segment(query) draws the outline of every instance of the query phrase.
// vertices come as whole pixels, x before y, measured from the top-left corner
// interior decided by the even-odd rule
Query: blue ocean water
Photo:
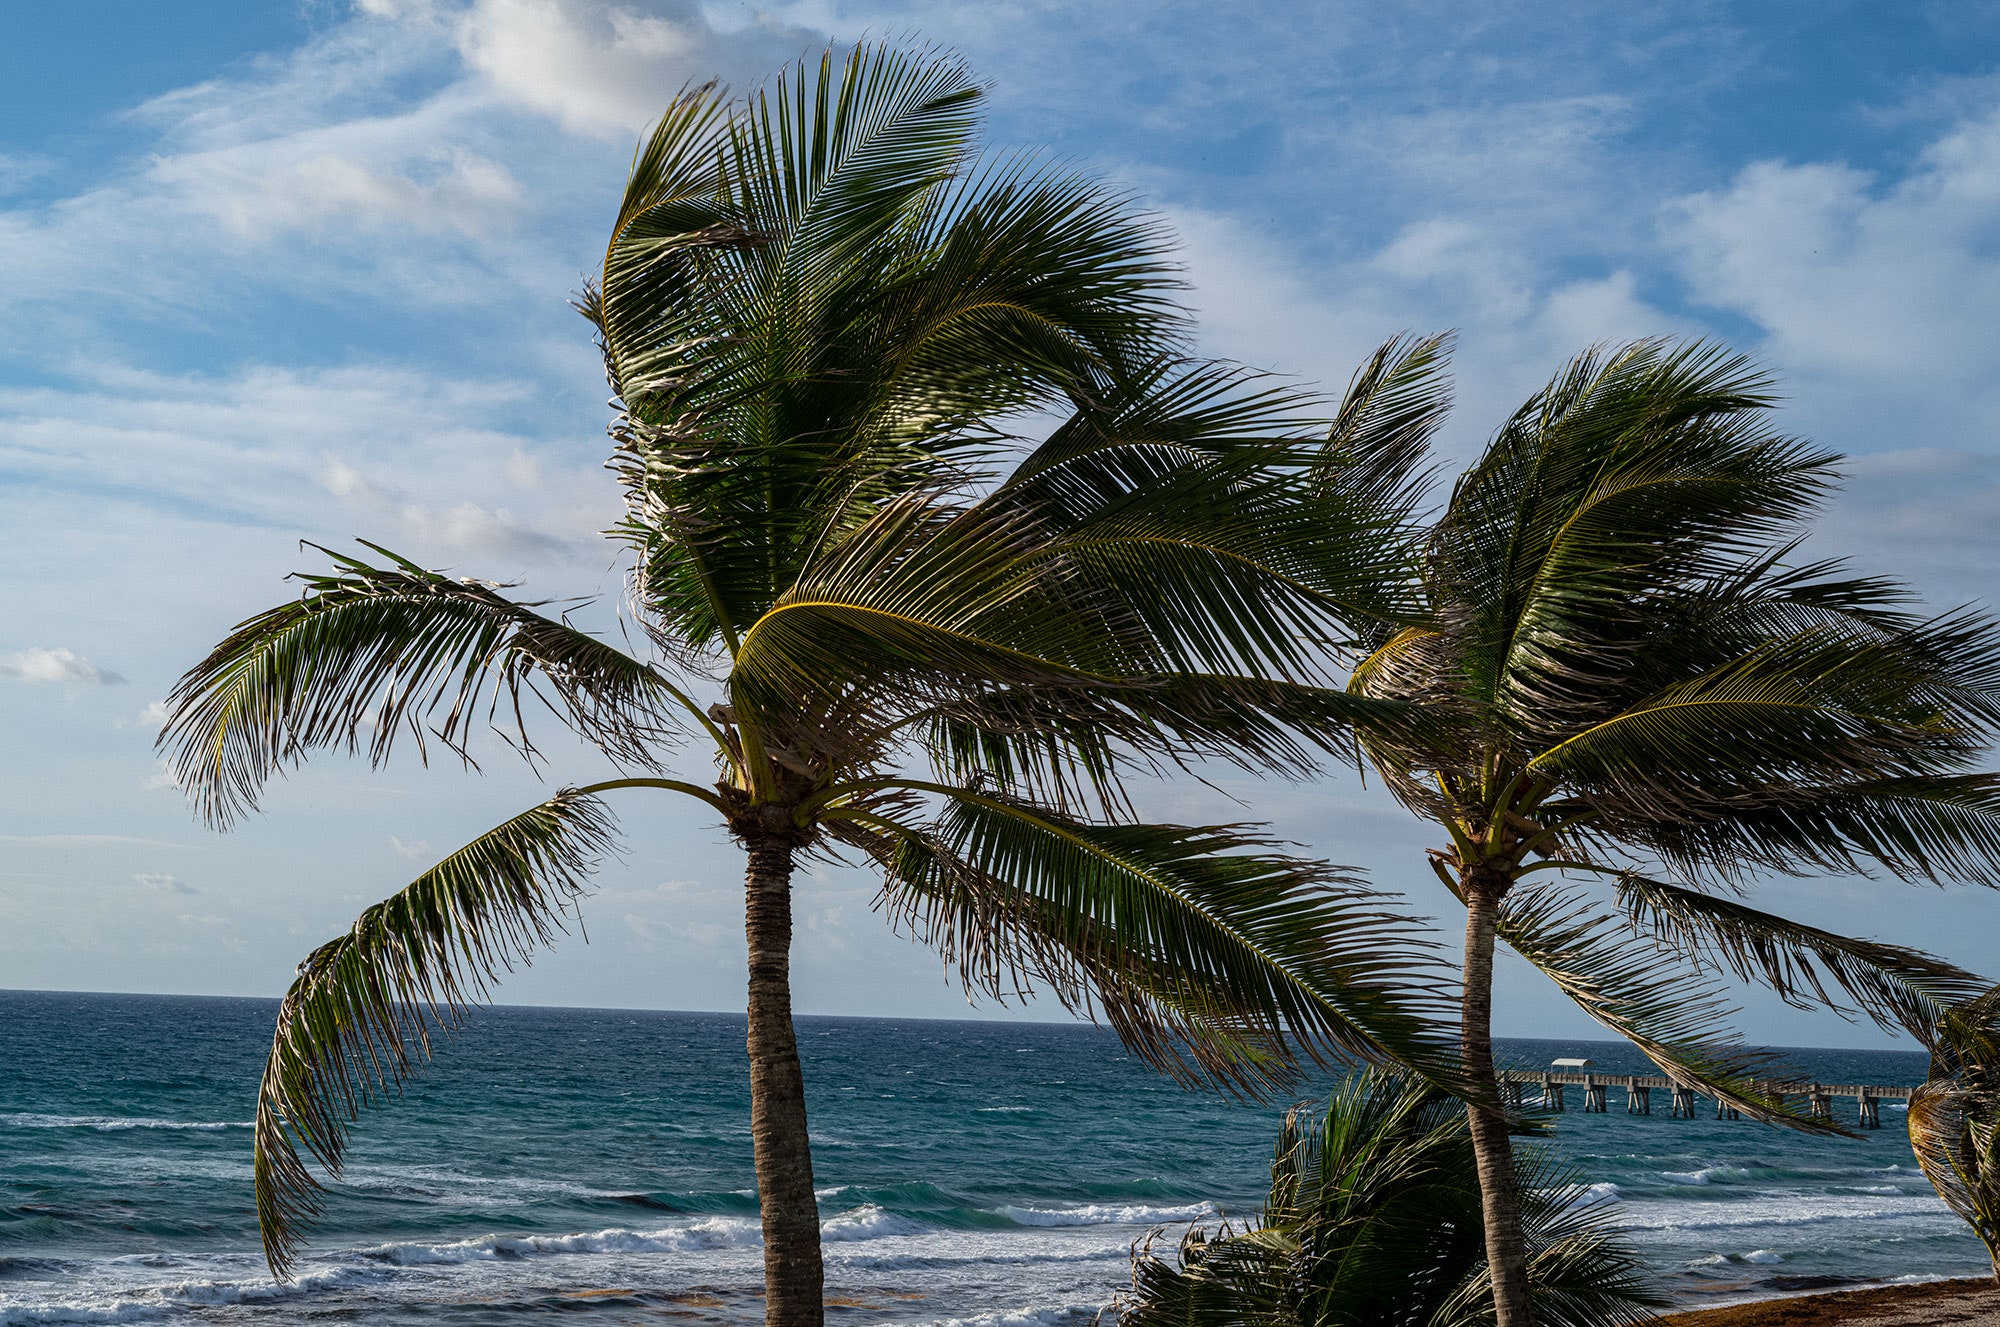
[[[755,1320],[761,1281],[740,1015],[519,1008],[486,1010],[404,1097],[363,1115],[349,1166],[294,1284],[274,1284],[260,1262],[251,1203],[249,1117],[276,1001],[0,992],[0,1324],[117,1322],[521,1324]],[[1128,1282],[1127,1248],[1154,1226],[1255,1211],[1279,1112],[1180,1090],[1127,1057],[1108,1033],[1086,1026],[811,1018],[800,1020],[835,1322],[1027,1327],[1086,1321]],[[1899,1112],[1860,1140],[1812,1139],[1746,1122],[1630,1116],[1561,1115],[1555,1143],[1619,1211],[1667,1285],[1696,1303],[1874,1280],[1984,1272],[1983,1250],[1938,1202],[1912,1164]],[[1916,1082],[1924,1060],[1898,1053],[1797,1052],[1796,1060],[1824,1081]],[[1503,1051],[1521,1065],[1582,1053],[1617,1073],[1631,1053],[1595,1042],[1504,1042]]]

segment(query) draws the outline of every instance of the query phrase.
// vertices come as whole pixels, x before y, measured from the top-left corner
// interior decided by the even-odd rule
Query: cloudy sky
[[[741,89],[806,52],[872,35],[958,47],[992,85],[991,138],[1044,146],[1130,186],[1177,227],[1209,351],[1338,385],[1369,347],[1399,330],[1460,329],[1460,410],[1448,446],[1462,457],[1566,356],[1590,342],[1656,334],[1718,336],[1761,357],[1786,383],[1789,427],[1850,453],[1850,488],[1822,523],[1815,547],[1912,580],[1938,605],[1991,599],[2000,559],[2000,381],[1992,371],[2000,273],[2000,9],[1952,3],[1192,3],[695,3],[691,0],[95,0],[5,7],[0,47],[0,752],[0,986],[277,995],[300,957],[443,851],[546,793],[495,749],[483,772],[323,760],[273,790],[264,815],[226,837],[198,827],[150,752],[162,696],[228,625],[287,596],[301,541],[377,540],[424,562],[558,596],[600,596],[599,621],[614,621],[620,573],[598,532],[613,518],[602,379],[584,325],[565,304],[597,261],[635,137],[684,82],[719,76]],[[740,1009],[738,858],[719,832],[672,805],[623,804],[630,842],[585,913],[589,931],[504,987],[510,1001]],[[808,1012],[965,1016],[933,958],[883,928],[861,875],[830,870],[803,886],[797,991]],[[1436,910],[1420,834],[1384,801],[1351,785],[1268,787],[1150,789],[1151,808],[1184,819],[1256,818]],[[1760,897],[1779,911],[2000,968],[2000,897],[1856,880],[1775,882]],[[1744,1020],[1753,1035],[1795,1045],[1883,1044],[1877,1032],[1750,998]],[[1512,970],[1500,996],[1503,1033],[1589,1035],[1552,991]],[[553,745],[557,781],[596,773],[584,754]]]

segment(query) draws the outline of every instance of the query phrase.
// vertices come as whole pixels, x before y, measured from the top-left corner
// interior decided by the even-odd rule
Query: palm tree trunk
[[[1508,1126],[1503,1112],[1491,1049],[1491,993],[1497,912],[1504,881],[1490,881],[1469,872],[1461,878],[1468,910],[1460,1047],[1466,1068],[1483,1100],[1468,1103],[1467,1110],[1482,1197],[1485,1243],[1496,1312],[1495,1327],[1531,1327],[1533,1321],[1526,1272],[1526,1253],[1520,1203]]]
[[[749,842],[746,887],[746,929],[749,973],[747,1046],[750,1063],[753,1145],[764,1240],[767,1327],[822,1327],[824,1315],[820,1225],[814,1189],[803,1082],[792,1018],[789,970],[793,844],[786,839],[764,838]]]

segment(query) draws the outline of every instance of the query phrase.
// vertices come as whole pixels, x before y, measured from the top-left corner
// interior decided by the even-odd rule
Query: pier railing
[[[1501,1089],[1509,1105],[1525,1106],[1530,1088],[1539,1089],[1541,1106],[1558,1114],[1566,1109],[1565,1089],[1574,1086],[1583,1088],[1582,1110],[1587,1113],[1607,1113],[1607,1089],[1616,1087],[1625,1090],[1626,1114],[1652,1115],[1652,1094],[1656,1089],[1670,1094],[1673,1117],[1694,1118],[1701,1094],[1664,1076],[1513,1070],[1500,1073]],[[1883,1100],[1908,1101],[1915,1089],[1904,1086],[1825,1084],[1814,1082],[1763,1082],[1760,1088],[1781,1097],[1803,1097],[1813,1117],[1832,1120],[1835,1098],[1854,1098],[1860,1128],[1881,1128],[1879,1103]],[[1737,1119],[1739,1112],[1714,1099],[1715,1119]]]

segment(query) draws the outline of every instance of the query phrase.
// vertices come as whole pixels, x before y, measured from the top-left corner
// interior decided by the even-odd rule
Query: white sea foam
[[[1043,1306],[1031,1305],[1016,1309],[997,1310],[970,1316],[937,1320],[924,1327],[1055,1327],[1097,1314],[1100,1305]]]
[[[1012,1206],[1000,1207],[998,1212],[1021,1226],[1064,1227],[1102,1225],[1142,1225],[1200,1220],[1219,1216],[1219,1210],[1212,1202],[1175,1206],[1138,1205],[1090,1205],[1058,1209]]]
[[[1758,1249],[1742,1255],[1742,1261],[1752,1264],[1763,1265],[1774,1265],[1784,1262],[1783,1256],[1778,1252],[1767,1249]]]
[[[1753,1172],[1739,1167],[1715,1165],[1688,1172],[1660,1172],[1661,1178],[1673,1184],[1693,1186],[1707,1186],[1719,1180],[1727,1182],[1753,1178]]]
[[[1008,1105],[979,1108],[977,1113],[1021,1113],[1035,1111],[1037,1107],[1029,1105]]]
[[[399,1266],[454,1264],[559,1255],[630,1253],[676,1253],[754,1247],[762,1243],[761,1227],[757,1220],[733,1217],[714,1217],[690,1223],[647,1230],[621,1228],[553,1235],[487,1235],[458,1241],[434,1243],[414,1242],[392,1243],[357,1250],[361,1256]],[[932,1228],[871,1204],[833,1216],[822,1223],[822,1239],[831,1242],[858,1242],[887,1237],[923,1233]]]
[[[740,1218],[717,1217],[691,1224],[644,1231],[619,1228],[559,1235],[492,1235],[445,1243],[393,1243],[360,1250],[361,1255],[400,1266],[463,1263],[544,1255],[643,1252],[679,1252],[755,1245],[762,1241],[758,1223]]]
[[[53,1129],[58,1128],[86,1128],[98,1131],[119,1131],[139,1129],[154,1129],[184,1131],[217,1131],[229,1129],[254,1127],[254,1121],[232,1122],[209,1122],[103,1116],[73,1116],[33,1113],[0,1114],[0,1127]]]
[[[68,1303],[0,1308],[0,1327],[83,1327],[88,1324],[141,1322],[162,1317],[169,1310],[162,1304],[122,1299],[100,1304]]]
[[[1813,1200],[1801,1195],[1782,1200],[1726,1203],[1637,1204],[1627,1208],[1622,1220],[1629,1228],[1667,1231],[1790,1227],[1861,1221],[1949,1220],[1949,1213],[1939,1201],[1920,1196],[1906,1196],[1900,1204],[1885,1205],[1882,1197],[1870,1196],[1872,1201],[1856,1196],[1825,1195]]]
[[[1619,1185],[1609,1182],[1601,1182],[1588,1185],[1584,1191],[1585,1201],[1594,1203],[1622,1201],[1624,1194]]]
[[[828,1241],[853,1242],[892,1236],[922,1233],[930,1228],[912,1219],[893,1213],[873,1204],[867,1204],[851,1211],[838,1214],[822,1222],[822,1239]]]
[[[303,1271],[286,1284],[266,1279],[247,1282],[220,1280],[192,1280],[160,1288],[158,1293],[170,1303],[192,1306],[217,1306],[276,1301],[379,1280],[383,1274],[371,1268],[336,1267]]]

